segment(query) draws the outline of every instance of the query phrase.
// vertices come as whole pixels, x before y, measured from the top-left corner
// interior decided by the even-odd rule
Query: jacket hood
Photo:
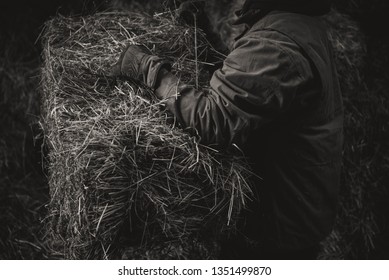
[[[238,14],[243,15],[250,11],[257,10],[261,10],[263,14],[269,12],[273,10],[279,10],[304,14],[314,16],[318,16],[323,15],[329,12],[331,5],[331,0],[246,0]]]

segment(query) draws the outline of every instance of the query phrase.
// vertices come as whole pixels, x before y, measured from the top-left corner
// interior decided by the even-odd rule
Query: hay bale
[[[338,0],[332,4],[339,10],[343,12],[351,15],[359,20],[363,22],[367,21],[372,22],[382,22],[387,21],[386,14],[389,8],[389,3],[384,0]]]
[[[365,75],[366,57],[366,39],[357,23],[348,16],[334,10],[329,14],[322,18],[327,25],[329,39],[332,44],[342,92],[345,111],[344,125],[345,129],[345,142],[343,152],[343,160],[342,181],[338,214],[333,232],[323,243],[323,248],[320,258],[325,259],[363,259],[368,258],[370,252],[374,246],[374,238],[377,231],[376,219],[373,213],[373,204],[371,195],[375,180],[371,170],[364,168],[373,162],[369,151],[375,145],[369,142],[372,140],[371,133],[374,129],[368,129],[374,127],[371,122],[373,106],[376,106],[375,97],[367,88]]]
[[[353,95],[355,90],[358,90],[363,82],[362,77],[362,73],[364,69],[366,56],[366,39],[358,24],[347,15],[341,13],[334,9],[329,13],[321,18],[326,25],[328,37],[332,45],[336,66],[341,87],[344,98],[347,98],[350,94]]]
[[[109,3],[109,7],[114,10],[117,11],[123,11],[142,12],[146,12],[152,15],[156,12],[160,12],[164,9],[162,8],[167,5],[167,1],[165,0],[110,0]]]
[[[216,240],[221,233],[233,229],[238,214],[250,194],[250,190],[247,179],[251,174],[244,160],[238,156],[223,154],[199,144],[197,138],[169,124],[170,116],[160,110],[160,103],[152,98],[149,89],[132,80],[112,80],[102,74],[115,63],[122,48],[127,44],[143,44],[155,53],[166,56],[174,61],[173,68],[181,80],[207,82],[210,75],[203,66],[221,58],[210,48],[202,33],[194,28],[175,24],[169,12],[152,17],[138,13],[97,13],[93,16],[68,18],[59,16],[46,23],[43,39],[44,53],[44,65],[42,71],[43,98],[42,103],[42,125],[49,151],[49,181],[51,200],[49,207],[48,234],[53,252],[60,257],[75,259],[100,258],[160,258],[215,258],[217,253]]]

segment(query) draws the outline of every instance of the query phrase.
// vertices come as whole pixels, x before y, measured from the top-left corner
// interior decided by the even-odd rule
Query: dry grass
[[[212,59],[220,60],[219,54],[209,49],[203,34],[194,28],[176,25],[169,13],[152,17],[130,13],[101,13],[93,16],[74,18],[57,17],[47,23],[43,37],[44,50],[43,85],[43,127],[49,150],[49,181],[51,197],[48,235],[57,254],[66,258],[119,258],[126,252],[147,251],[140,255],[158,258],[210,258],[217,256],[214,247],[215,240],[223,231],[232,229],[238,212],[244,205],[251,191],[247,182],[250,173],[244,161],[238,157],[223,154],[199,144],[197,138],[167,123],[173,119],[160,110],[161,103],[153,99],[148,88],[129,80],[121,81],[107,78],[102,74],[115,63],[122,48],[127,44],[139,43],[144,44],[154,53],[163,54],[172,60],[175,72],[185,81],[207,81],[209,74],[202,66],[212,63]],[[160,244],[171,244],[180,243],[182,248],[190,248],[189,242],[197,238],[201,240],[197,246],[199,252],[207,251],[206,256],[175,248],[173,253],[162,249]],[[196,45],[198,57],[194,56]],[[198,42],[194,41],[196,31]]]
[[[349,94],[354,94],[353,91],[360,90],[360,87],[363,82],[362,79],[366,58],[366,40],[361,30],[359,25],[348,16],[333,9],[331,12],[322,18],[328,29],[328,37],[333,47],[335,61],[344,98],[347,98]]]
[[[334,230],[324,243],[321,258],[326,259],[363,259],[368,258],[370,252],[374,247],[374,239],[377,232],[376,218],[374,214],[374,206],[372,202],[372,193],[378,178],[374,178],[372,170],[366,167],[377,163],[373,156],[374,152],[371,150],[375,144],[371,132],[378,133],[375,123],[371,123],[373,114],[371,105],[376,106],[375,97],[376,93],[368,89],[365,78],[367,61],[366,40],[358,24],[349,17],[334,10],[323,18],[329,29],[329,38],[332,44],[342,92],[345,109],[345,142],[343,152],[343,163],[342,182],[338,215]]]

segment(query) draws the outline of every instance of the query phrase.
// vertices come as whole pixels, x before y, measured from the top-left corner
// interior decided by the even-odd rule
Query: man
[[[122,55],[112,73],[141,79],[154,90],[156,95],[165,101],[167,109],[173,113],[182,126],[195,129],[205,144],[226,148],[234,144],[238,145],[253,163],[253,169],[262,179],[257,182],[255,191],[258,197],[249,208],[236,236],[224,242],[221,258],[244,259],[311,259],[317,256],[320,242],[329,234],[335,218],[340,174],[343,136],[343,111],[340,91],[330,45],[327,39],[325,28],[317,17],[328,12],[330,5],[328,1],[290,0],[246,0],[236,22],[247,26],[246,31],[236,39],[234,48],[225,60],[223,66],[214,73],[208,90],[199,90],[181,83],[168,69],[164,60],[151,55],[138,46],[130,46]]]

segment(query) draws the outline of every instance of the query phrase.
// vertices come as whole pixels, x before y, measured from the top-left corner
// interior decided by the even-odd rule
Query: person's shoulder
[[[286,25],[292,28],[295,27],[312,26],[322,28],[323,24],[319,17],[296,13],[284,11],[272,11],[265,16],[259,20],[253,25],[253,29],[259,29],[277,27]]]
[[[265,48],[267,50],[271,49],[274,53],[278,50],[280,52],[287,52],[291,51],[294,52],[298,50],[299,46],[291,36],[289,36],[288,32],[284,32],[278,28],[274,28],[262,26],[256,25],[252,26],[249,31],[244,34],[240,39],[235,42],[235,47],[238,48],[242,47],[249,46],[254,50],[257,49],[257,50]]]
[[[246,35],[252,38],[261,38],[264,40],[271,40],[283,46],[293,47],[293,45],[297,45],[306,51],[309,48],[313,48],[319,50],[323,48],[327,45],[328,37],[326,28],[322,20],[318,17],[309,16],[301,14],[280,11],[276,11],[269,14],[254,24],[250,30]]]
[[[283,34],[287,36],[292,35],[296,37],[322,36],[326,34],[326,28],[322,20],[318,17],[310,16],[302,14],[280,11],[273,11],[255,23],[251,28],[250,32],[256,33],[258,32],[266,34],[266,31],[274,31]]]

